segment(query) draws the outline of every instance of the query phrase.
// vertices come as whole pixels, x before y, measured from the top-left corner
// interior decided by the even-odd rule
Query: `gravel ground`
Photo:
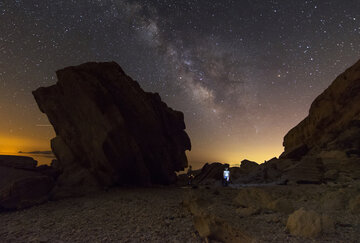
[[[259,242],[359,242],[360,236],[360,219],[358,214],[353,214],[345,210],[325,212],[336,221],[335,231],[312,240],[291,236],[285,229],[288,215],[271,211],[243,218],[236,214],[237,206],[232,199],[240,193],[238,188],[209,187],[196,189],[175,187],[160,187],[158,188],[116,188],[89,196],[78,198],[71,198],[58,201],[53,201],[24,210],[0,213],[0,243],[7,242],[122,242],[204,242],[197,233],[192,220],[192,216],[182,202],[191,195],[201,198],[210,204],[211,212],[220,215],[225,220],[247,233]],[[266,191],[288,195],[292,200],[296,209],[302,207],[312,209],[318,212],[322,211],[321,199],[323,194],[330,190],[336,191],[341,189],[316,186],[299,186],[293,187],[277,186],[273,187],[266,187]],[[348,195],[355,195],[351,190]]]
[[[165,187],[161,188],[128,189],[118,188],[87,197],[66,199],[47,203],[24,210],[12,212],[0,212],[0,242],[202,242],[195,230],[190,213],[182,206],[183,194],[187,189]]]
[[[324,185],[296,185],[294,186],[265,186],[257,187],[272,195],[275,198],[286,197],[291,201],[295,211],[302,207],[308,210],[313,210],[317,213],[327,215],[334,221],[335,225],[334,231],[327,233],[321,234],[317,237],[310,239],[298,236],[291,235],[286,229],[287,221],[290,213],[280,212],[264,209],[260,213],[249,216],[241,216],[236,211],[239,207],[234,201],[234,199],[242,189],[251,189],[251,187],[228,188],[200,187],[195,190],[190,190],[188,198],[194,198],[201,199],[198,205],[211,215],[219,218],[225,221],[227,225],[232,226],[240,232],[245,233],[251,237],[256,242],[278,242],[301,243],[322,243],[337,242],[356,243],[360,242],[360,215],[349,211],[347,205],[347,201],[345,205],[340,205],[342,193],[334,198],[330,198],[325,202],[323,200],[324,195],[330,192],[342,191],[347,196],[355,197],[360,191],[356,191],[353,187],[344,187],[340,185],[337,189]],[[324,202],[328,206],[339,207],[338,210],[324,208]],[[252,199],[249,196],[247,200]]]

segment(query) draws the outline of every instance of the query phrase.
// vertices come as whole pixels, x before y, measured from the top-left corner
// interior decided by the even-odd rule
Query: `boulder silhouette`
[[[54,185],[54,176],[48,175],[49,168],[45,172],[44,167],[40,168],[36,166],[38,162],[29,157],[21,156],[16,156],[0,155],[0,211],[5,210],[20,209],[43,203],[49,199],[49,194]]]
[[[136,185],[165,184],[173,183],[176,179],[176,172],[184,169],[187,165],[185,150],[191,150],[190,139],[186,133],[183,113],[170,108],[163,102],[157,93],[144,92],[136,81],[127,76],[120,66],[114,62],[107,62],[103,63],[86,63],[78,66],[70,67],[57,71],[58,82],[54,86],[38,88],[33,94],[41,111],[46,114],[56,133],[56,137],[50,141],[52,150],[57,159],[56,166],[61,172],[57,182],[56,191],[78,188],[92,188],[108,186],[129,184]]]

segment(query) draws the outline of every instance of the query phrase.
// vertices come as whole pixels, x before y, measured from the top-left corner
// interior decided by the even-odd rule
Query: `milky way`
[[[226,162],[236,163],[245,158],[261,161],[280,154],[282,150],[282,139],[286,132],[306,116],[311,102],[342,72],[360,58],[360,1],[329,1],[216,1],[212,0],[194,1],[123,1],[117,0],[51,1],[18,0],[0,2],[0,153],[10,149],[49,149],[49,139],[55,135],[46,118],[38,109],[30,92],[41,86],[48,86],[56,83],[55,70],[68,66],[90,61],[115,61],[147,91],[158,92],[164,101],[174,108],[184,112],[188,132],[192,140],[193,151],[188,155],[192,163],[218,160]]]

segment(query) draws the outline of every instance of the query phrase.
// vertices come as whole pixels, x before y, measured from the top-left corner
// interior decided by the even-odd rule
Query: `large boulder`
[[[141,89],[138,83],[125,74],[119,65],[114,62],[106,63],[87,63],[74,67],[70,67],[57,71],[58,82],[54,86],[40,88],[33,92],[35,98],[40,110],[46,114],[56,133],[56,137],[51,140],[51,147],[57,159],[56,167],[61,171],[55,190],[105,186],[124,184],[134,184],[141,185],[173,183],[176,179],[176,172],[184,169],[187,165],[185,150],[191,150],[190,139],[184,130],[185,126],[183,113],[171,109],[163,102],[158,94],[145,92]]]
[[[330,233],[334,231],[335,225],[334,221],[330,217],[326,215],[321,215],[312,210],[305,210],[304,208],[300,208],[289,216],[286,226],[287,230],[293,235],[308,238],[314,238],[324,233]]]
[[[359,157],[360,153],[360,60],[358,62],[341,74],[335,80],[322,94],[318,96],[312,104],[308,116],[296,126],[288,132],[284,138],[284,143],[285,150],[281,158],[299,159],[305,155],[317,155],[324,152],[334,151],[338,154],[342,152],[348,157],[355,156]]]
[[[20,156],[0,156],[0,210],[20,209],[43,203],[49,199],[49,194],[54,185],[54,177],[46,174],[43,168],[36,167],[37,161],[33,160],[32,158]]]

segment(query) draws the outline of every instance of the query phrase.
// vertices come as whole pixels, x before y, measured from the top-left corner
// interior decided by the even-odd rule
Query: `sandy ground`
[[[0,242],[201,242],[201,238],[197,234],[192,222],[192,218],[189,212],[182,206],[183,193],[189,189],[171,188],[165,188],[123,189],[119,188],[87,197],[67,199],[48,203],[20,211],[0,213]]]

